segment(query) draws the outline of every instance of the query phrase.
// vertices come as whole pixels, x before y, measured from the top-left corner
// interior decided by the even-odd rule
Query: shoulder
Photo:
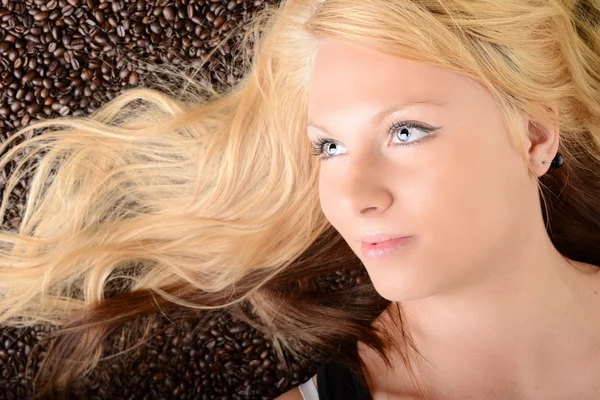
[[[304,400],[304,399],[298,387],[296,387],[286,392],[274,399],[275,400]],[[315,388],[317,385],[317,379],[315,374],[311,379],[315,385]]]
[[[303,397],[299,389],[297,387],[290,390],[275,398],[274,400],[303,400]]]

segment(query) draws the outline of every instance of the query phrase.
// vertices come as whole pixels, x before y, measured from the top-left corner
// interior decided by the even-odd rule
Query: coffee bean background
[[[0,0],[0,140],[4,140],[21,127],[38,120],[62,116],[84,116],[126,89],[140,85],[151,86],[147,64],[192,67],[207,59],[209,52],[216,50],[196,75],[197,82],[219,90],[232,84],[243,75],[248,67],[240,57],[242,36],[247,30],[255,13],[269,3],[275,5],[278,1],[248,0]],[[157,319],[152,331],[167,329],[148,344],[122,356],[103,361],[85,381],[78,398],[102,399],[271,399],[312,376],[321,360],[315,359],[311,366],[294,363],[292,373],[285,373],[276,360],[270,342],[254,329],[221,313],[212,313],[208,323],[188,319],[177,322],[170,318]],[[30,382],[25,372],[26,359],[36,344],[55,327],[39,325],[31,328],[0,328],[0,399],[25,399]],[[5,228],[17,229],[23,210],[29,180],[25,176],[10,196]],[[353,272],[329,274],[318,282],[324,291],[353,284],[361,276]],[[0,172],[0,184],[3,189],[7,176],[18,161],[18,157]]]

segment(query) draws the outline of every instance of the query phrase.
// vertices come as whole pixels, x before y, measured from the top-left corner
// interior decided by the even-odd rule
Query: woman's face
[[[538,222],[539,204],[536,178],[530,176],[525,163],[511,145],[508,133],[502,124],[500,114],[489,93],[471,80],[452,72],[364,49],[356,48],[335,40],[325,39],[316,57],[309,90],[309,138],[314,142],[319,137],[326,139],[321,156],[330,158],[321,162],[320,183],[320,202],[325,215],[365,265],[376,289],[383,297],[392,301],[407,301],[460,290],[463,285],[486,279],[497,266],[505,267],[527,243],[532,226]],[[363,252],[361,238],[379,233],[409,237],[401,247],[383,257],[371,257]],[[397,111],[376,117],[391,107],[403,107]],[[426,128],[406,126],[410,121]],[[310,123],[325,129],[321,131]]]

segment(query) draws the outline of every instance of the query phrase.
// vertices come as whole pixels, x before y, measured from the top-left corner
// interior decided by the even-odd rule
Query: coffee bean
[[[52,60],[52,61],[48,67],[48,72],[52,73],[52,72],[56,71],[56,69],[58,66],[58,60]]]
[[[139,82],[139,77],[137,72],[132,72],[129,76],[129,84],[134,86],[138,84]]]
[[[27,112],[30,114],[36,114],[40,112],[40,106],[35,103],[31,104],[27,107]]]
[[[98,79],[93,79],[90,85],[91,90],[93,91],[97,91],[101,86],[102,85],[100,80]],[[95,93],[94,96],[100,96],[100,93]],[[98,99],[98,101],[101,101],[103,99]]]
[[[42,21],[48,18],[49,14],[48,12],[42,11],[38,11],[38,12],[34,14],[34,19],[37,21]]]
[[[238,4],[239,3],[234,0],[230,0],[227,4],[227,10],[229,11],[233,11],[237,8]]]
[[[91,80],[93,76],[93,72],[89,69],[87,69],[87,68],[83,70],[81,74],[81,78],[85,81],[87,81]]]
[[[175,11],[172,7],[168,6],[163,8],[162,13],[167,20],[171,20],[175,19],[175,15],[176,15]]]
[[[18,51],[14,49],[9,49],[7,53],[7,57],[9,61],[13,62],[17,59],[18,55]]]
[[[82,39],[74,39],[70,44],[71,48],[74,50],[82,50],[85,46],[85,41]]]
[[[32,81],[32,79],[36,76],[36,72],[34,71],[29,71],[23,76],[22,81],[23,84],[26,84]],[[30,65],[31,67],[31,63],[30,61]]]
[[[104,24],[104,23],[106,20],[105,13],[101,10],[97,10],[93,13],[96,20],[99,24]]]
[[[221,16],[216,17],[213,22],[213,26],[214,24],[215,28],[217,28],[221,27],[225,21],[226,20],[224,16],[221,15]]]
[[[156,34],[160,34],[159,35],[163,32],[163,28],[161,26],[159,22],[153,22],[150,26],[151,31]]]
[[[31,120],[31,116],[29,114],[25,114],[21,119],[20,124],[21,126],[25,126],[28,125]],[[24,352],[26,356],[29,355],[31,348],[28,346],[26,346]]]
[[[135,22],[132,27],[132,33],[136,36],[140,36],[144,33],[145,29],[145,25],[140,22]]]
[[[40,36],[42,33],[42,29],[38,26],[34,26],[30,28],[29,33],[36,36]],[[41,37],[40,40],[41,42]]]
[[[54,21],[56,21],[60,18],[62,14],[59,10],[54,10],[49,16],[49,20]]]
[[[0,53],[5,54],[6,54],[11,47],[11,46],[10,42],[6,41],[2,41],[4,42],[0,42]]]
[[[29,90],[26,94],[23,100],[26,102],[30,103],[35,100],[35,95],[33,91]],[[42,89],[41,94],[42,92],[42,97],[43,95],[44,90],[48,90],[46,89]]]
[[[130,73],[127,69],[121,69],[119,73],[119,78],[121,79],[125,79],[129,77]],[[110,71],[107,66],[107,72],[105,72],[106,74],[109,70]]]
[[[63,7],[62,8],[61,10],[63,17],[67,17],[72,15],[75,11],[76,10],[75,7],[69,4],[68,4]]]
[[[283,391],[284,389],[284,388],[288,387],[288,380],[286,377],[282,377],[277,383],[276,386],[279,390]]]
[[[72,68],[77,71],[78,69],[79,71],[80,66],[79,62],[76,58],[71,55],[70,58],[70,63]]]
[[[70,64],[71,60],[71,51],[66,51],[63,55],[63,57],[64,61],[68,64]]]
[[[62,47],[57,47],[55,51],[53,52],[52,52],[54,57],[57,59],[63,56],[65,52],[65,49]]]

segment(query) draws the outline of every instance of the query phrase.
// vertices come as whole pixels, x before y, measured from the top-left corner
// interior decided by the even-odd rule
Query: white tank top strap
[[[298,387],[302,396],[304,400],[319,400],[318,390],[313,381],[311,377],[310,379],[309,379],[305,382],[299,385]]]

